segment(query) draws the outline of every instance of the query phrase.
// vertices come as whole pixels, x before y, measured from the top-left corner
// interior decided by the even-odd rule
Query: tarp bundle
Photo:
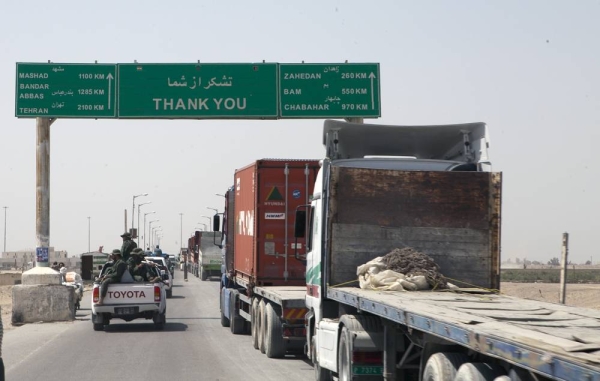
[[[415,291],[419,290],[455,288],[456,287],[447,282],[440,272],[437,264],[428,256],[411,248],[398,249],[398,247],[382,257],[378,257],[362,265],[357,267],[357,274],[359,278],[360,288],[365,289],[401,291]]]

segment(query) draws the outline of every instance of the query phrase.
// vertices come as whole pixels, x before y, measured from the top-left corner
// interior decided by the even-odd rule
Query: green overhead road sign
[[[380,105],[380,86],[379,63],[342,63],[340,64],[279,64],[279,102],[281,118],[321,118],[332,117],[336,118],[357,117],[377,117],[381,116]]]
[[[277,118],[277,63],[207,64],[200,63],[196,64],[118,64],[119,79],[118,92],[119,118],[187,118],[191,119],[210,118]]]
[[[17,63],[16,78],[16,92],[15,113],[16,117],[30,118],[41,117],[52,118],[56,117],[77,118],[113,118],[117,116],[116,103],[116,64],[64,64],[42,63]]]

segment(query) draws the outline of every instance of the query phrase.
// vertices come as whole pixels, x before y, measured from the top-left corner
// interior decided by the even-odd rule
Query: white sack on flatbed
[[[382,257],[378,257],[358,267],[357,272],[361,289],[369,289],[382,291],[386,290],[397,291],[407,291],[426,290],[430,288],[425,276],[420,275],[414,276],[410,276],[391,270],[387,269]]]

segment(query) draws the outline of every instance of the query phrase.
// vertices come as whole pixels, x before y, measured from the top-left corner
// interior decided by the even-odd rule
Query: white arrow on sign
[[[114,77],[113,77],[111,73],[109,73],[106,78],[107,78],[108,82],[108,108],[110,111],[111,107],[111,82]]]
[[[374,98],[374,79],[376,78],[373,72],[371,72],[369,76],[369,77],[371,80],[371,93],[372,109],[375,109]]]

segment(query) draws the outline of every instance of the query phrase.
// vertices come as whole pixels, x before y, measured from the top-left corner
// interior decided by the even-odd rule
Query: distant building
[[[35,266],[36,258],[36,253],[35,249],[29,249],[25,250],[2,252],[0,258],[0,269],[29,269]],[[49,247],[49,263],[58,262],[63,262],[68,269],[76,269],[81,259],[73,257],[69,258],[68,256],[68,252],[64,250],[60,250],[56,251],[54,247]]]

